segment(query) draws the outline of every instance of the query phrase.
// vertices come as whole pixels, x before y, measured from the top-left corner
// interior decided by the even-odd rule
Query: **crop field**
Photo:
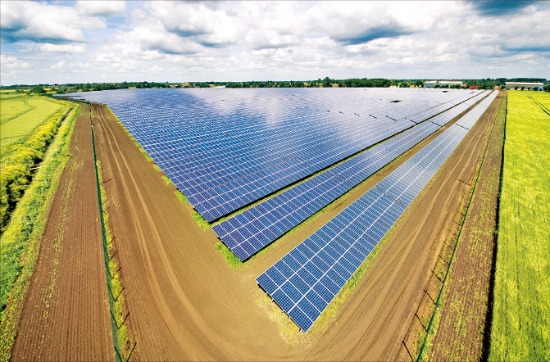
[[[44,97],[34,96],[29,96],[25,94],[11,93],[0,93],[0,100],[1,104],[0,121],[0,154],[3,155],[5,150],[8,150],[10,145],[20,142],[26,138],[31,132],[51,115],[63,107],[61,104],[53,100]]]
[[[499,92],[470,90],[366,89],[266,89],[232,90],[137,89],[71,94],[92,101],[91,117],[104,192],[102,196],[109,234],[109,258],[116,261],[122,286],[112,298],[125,300],[112,333],[125,334],[124,358],[155,360],[244,360],[401,359],[416,348],[405,345],[405,338],[443,245],[452,235],[446,231],[464,199],[464,180],[472,180],[493,123],[486,115]],[[80,259],[77,249],[63,247],[68,241],[55,237],[55,230],[76,240],[83,229],[91,239],[98,226],[92,191],[70,186],[61,195],[49,233],[54,250],[41,256],[29,295],[38,296],[26,305],[12,358],[62,357],[62,338],[35,339],[35,334],[47,330],[35,324],[38,319],[46,321],[52,336],[66,333],[53,322],[65,320],[61,307],[66,304],[81,279],[95,296],[106,294],[104,279],[96,260],[102,244],[98,243],[96,254],[87,243],[86,252],[95,258],[89,273],[77,274],[63,282],[49,270],[70,273],[70,269],[58,262],[65,251]],[[77,158],[67,180],[82,178],[78,159],[91,160],[90,140],[84,141],[87,123],[79,123],[79,136],[71,147]],[[75,215],[82,226],[63,228],[67,215]],[[108,304],[89,299],[96,314]],[[82,201],[66,198],[73,188],[82,194]],[[40,316],[41,303],[48,303],[49,315]],[[97,348],[104,352],[108,342],[104,337]],[[70,343],[86,343],[84,333]],[[41,288],[54,288],[48,295]]]
[[[550,249],[548,244],[550,232],[550,118],[538,103],[548,106],[550,98],[548,93],[509,91],[501,196],[495,283],[493,320],[491,338],[490,360],[548,360],[550,356],[550,305],[548,297],[550,293],[549,273],[550,267]]]

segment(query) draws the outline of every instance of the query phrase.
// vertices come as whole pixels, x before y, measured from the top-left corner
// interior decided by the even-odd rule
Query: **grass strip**
[[[125,313],[126,308],[122,282],[120,275],[118,272],[119,268],[118,260],[110,256],[115,254],[113,243],[114,238],[110,227],[108,209],[107,194],[103,182],[103,175],[100,160],[96,160],[96,165],[99,181],[99,187],[102,198],[102,214],[105,234],[107,253],[109,257],[108,263],[109,275],[111,279],[110,293],[112,294],[113,302],[113,308],[112,313],[114,317],[117,329],[116,330],[118,349],[123,360],[128,360],[130,356],[132,345],[130,339],[128,327],[125,323],[126,314]]]
[[[220,241],[216,242],[215,247],[220,253],[231,267],[235,269],[236,269],[242,266],[243,264],[237,256],[224,244]]]
[[[92,140],[92,146],[97,192],[98,206],[100,217],[100,222],[105,268],[105,275],[106,279],[109,309],[115,360],[117,362],[129,359],[131,351],[127,325],[125,323],[126,319],[124,313],[125,305],[124,300],[122,283],[118,271],[118,262],[111,256],[113,236],[109,226],[109,220],[106,202],[107,198],[106,191],[103,185],[102,169],[96,154],[95,137],[93,126],[92,108],[90,105],[90,121]]]

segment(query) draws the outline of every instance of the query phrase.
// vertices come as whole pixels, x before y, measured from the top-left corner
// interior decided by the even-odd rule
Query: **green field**
[[[40,168],[46,151],[53,140],[64,118],[74,106],[72,103],[41,96],[31,96],[20,93],[0,92],[0,165],[1,169],[0,178],[0,234],[4,231],[12,213],[32,180],[35,171]]]
[[[498,234],[493,316],[491,336],[490,360],[527,361],[550,361],[550,117],[538,103],[549,105],[550,93],[523,91],[510,91],[508,97],[507,119]]]
[[[22,141],[35,129],[51,115],[62,107],[60,103],[45,97],[35,96],[31,96],[24,94],[1,92],[0,97],[0,154],[4,154],[10,145]]]

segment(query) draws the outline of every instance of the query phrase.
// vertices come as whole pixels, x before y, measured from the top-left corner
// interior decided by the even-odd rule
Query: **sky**
[[[141,81],[158,82],[278,80],[309,80],[327,77],[336,78],[447,79],[533,77],[550,79],[550,1],[391,1],[319,2],[229,1],[225,2],[133,1],[88,1],[0,1],[1,55],[0,83],[4,85],[19,84]]]

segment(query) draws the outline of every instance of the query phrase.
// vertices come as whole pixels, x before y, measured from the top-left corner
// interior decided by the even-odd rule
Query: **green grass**
[[[117,328],[116,332],[117,336],[116,340],[118,344],[117,347],[125,361],[130,357],[131,346],[128,327],[125,323],[125,299],[122,282],[119,272],[119,264],[116,258],[110,257],[108,264],[110,279],[110,289],[113,299],[113,310],[111,311],[114,316]],[[115,254],[112,241],[114,238],[111,229],[109,219],[107,195],[105,187],[103,183],[103,175],[101,163],[98,159],[96,164],[100,185],[100,191],[102,198],[102,213],[105,230],[105,235],[107,243],[107,251],[110,256]]]
[[[0,252],[2,256],[0,263],[0,361],[5,361],[9,359],[21,313],[25,296],[37,261],[40,248],[40,241],[47,222],[50,208],[53,201],[62,172],[70,156],[68,150],[75,120],[81,108],[77,106],[66,118],[44,158],[42,166],[35,175],[32,183],[18,204],[5,231],[0,237]]]
[[[508,97],[507,119],[499,221],[493,313],[489,359],[495,361],[505,360],[520,361],[550,361],[550,182],[550,118],[529,96],[540,99],[541,103],[548,103],[549,93],[510,91]]]
[[[27,136],[41,124],[46,121],[48,117],[63,107],[61,101],[56,101],[48,97],[19,95],[8,95],[1,94],[0,99],[1,104],[0,111],[0,146],[2,155],[9,151],[10,146],[16,143],[24,141]]]
[[[216,242],[215,247],[220,253],[231,267],[236,269],[237,268],[241,267],[243,264],[235,254],[225,245],[221,242],[217,241],[219,242]]]

